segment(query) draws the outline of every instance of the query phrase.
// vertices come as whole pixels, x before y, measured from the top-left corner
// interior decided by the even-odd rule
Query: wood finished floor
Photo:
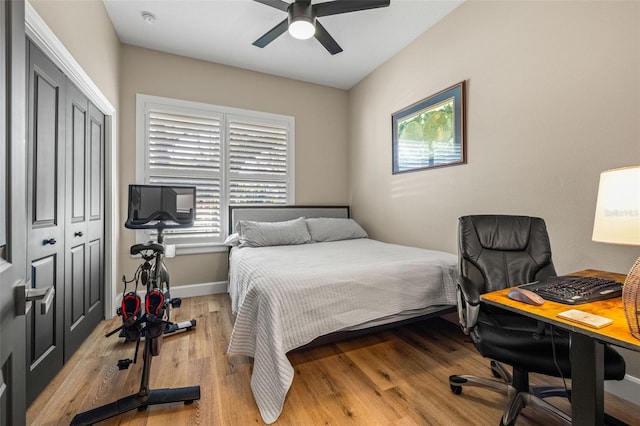
[[[460,373],[490,376],[489,361],[479,356],[470,342],[455,325],[440,318],[351,340],[291,353],[289,358],[295,369],[295,377],[277,425],[497,425],[507,399],[503,396],[477,388],[466,388],[459,397],[449,392],[448,375]],[[251,359],[243,356],[227,357],[225,354],[233,322],[228,295],[223,294],[184,299],[181,308],[172,310],[172,320],[197,319],[197,327],[191,331],[165,337],[160,355],[153,358],[151,388],[159,388],[201,385],[201,399],[191,405],[175,404],[154,406],[143,412],[133,411],[104,421],[100,425],[263,425],[250,390]],[[117,359],[133,357],[134,345],[116,337],[104,338],[105,333],[119,325],[119,317],[102,322],[27,411],[27,425],[68,425],[75,414],[138,392],[142,365],[141,358],[127,370],[117,370]],[[640,425],[640,407],[607,394],[605,405],[609,413],[632,425]],[[523,411],[517,425],[555,425],[555,420],[527,407]],[[540,383],[539,377],[534,376],[531,381]]]

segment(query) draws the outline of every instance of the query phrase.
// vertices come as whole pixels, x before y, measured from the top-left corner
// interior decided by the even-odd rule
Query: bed
[[[345,206],[318,207],[283,206],[279,207],[231,207],[230,212],[230,228],[229,293],[236,317],[227,353],[254,357],[251,388],[264,422],[270,424],[278,419],[295,372],[286,355],[288,351],[353,335],[455,311],[455,283],[457,272],[457,258],[455,254],[385,243],[367,238],[366,232],[350,218],[349,208]]]

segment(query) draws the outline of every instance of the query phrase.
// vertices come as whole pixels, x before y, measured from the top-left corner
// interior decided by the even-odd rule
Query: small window
[[[189,185],[196,186],[196,222],[192,228],[165,230],[166,242],[177,246],[179,253],[210,251],[221,244],[227,235],[229,204],[293,204],[293,153],[294,117],[238,109],[138,94],[137,99],[137,184]],[[153,236],[138,230],[138,240],[146,240]]]

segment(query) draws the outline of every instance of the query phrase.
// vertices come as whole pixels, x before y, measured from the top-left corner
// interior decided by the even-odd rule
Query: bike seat
[[[165,248],[163,244],[155,243],[150,241],[145,243],[137,244],[131,246],[130,251],[130,255],[135,255],[140,253],[144,251],[152,251],[155,253],[159,253],[164,254]]]

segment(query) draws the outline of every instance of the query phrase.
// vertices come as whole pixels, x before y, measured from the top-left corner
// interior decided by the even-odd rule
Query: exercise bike
[[[170,276],[163,260],[166,249],[163,232],[166,228],[183,228],[192,226],[195,218],[195,187],[140,185],[129,185],[129,216],[124,226],[129,229],[155,229],[157,233],[157,240],[131,246],[130,254],[134,256],[139,255],[143,261],[129,281],[123,276],[124,291],[121,306],[118,310],[118,315],[122,316],[122,325],[105,335],[109,337],[118,332],[128,342],[136,342],[134,359],[120,359],[117,364],[120,370],[126,369],[137,360],[140,342],[144,337],[143,364],[141,384],[138,392],[97,408],[76,415],[70,425],[89,425],[135,409],[142,411],[151,405],[182,402],[187,406],[200,398],[200,386],[192,386],[180,388],[150,389],[149,384],[152,357],[159,356],[165,334],[173,333],[179,330],[192,330],[196,325],[195,319],[178,323],[170,322],[170,307],[180,307],[181,299],[170,297]],[[136,290],[139,285],[146,289],[144,308]],[[127,284],[135,282],[135,290],[126,292]]]

